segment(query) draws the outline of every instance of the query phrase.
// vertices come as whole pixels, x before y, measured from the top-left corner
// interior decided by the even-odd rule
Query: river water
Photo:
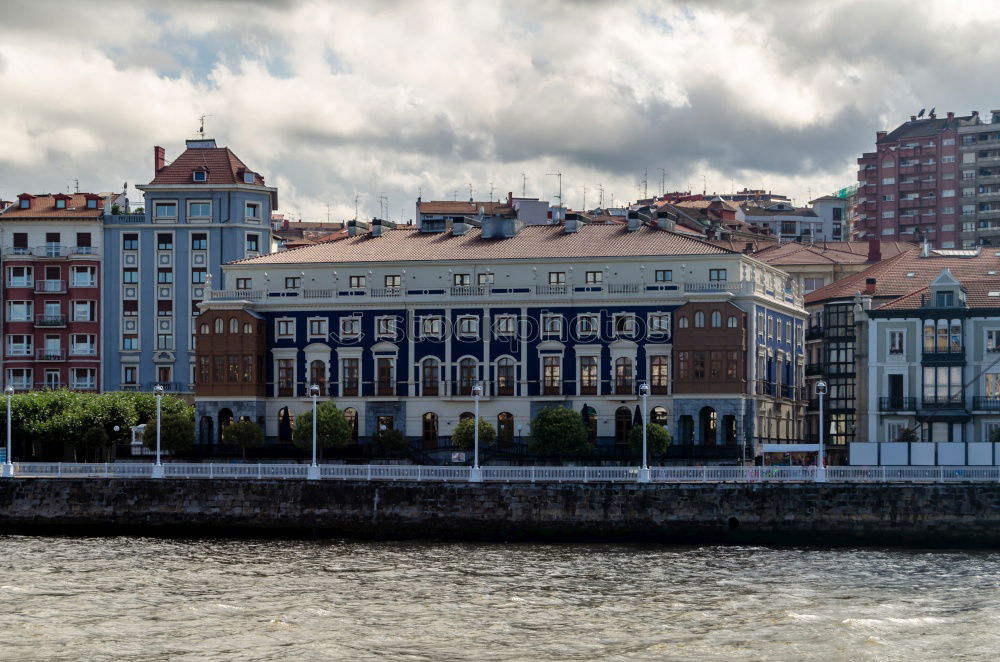
[[[311,542],[260,540],[168,540],[144,538],[61,538],[0,536],[0,659],[5,660],[530,660],[886,660],[995,659],[1000,643],[1000,553],[982,552],[580,545]]]

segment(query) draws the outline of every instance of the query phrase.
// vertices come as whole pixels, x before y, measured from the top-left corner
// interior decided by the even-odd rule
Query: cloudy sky
[[[280,188],[282,210],[312,221],[351,218],[357,195],[362,216],[377,214],[384,194],[392,219],[411,218],[418,191],[427,199],[468,199],[470,184],[477,200],[522,191],[554,200],[561,171],[565,204],[594,206],[603,187],[605,204],[639,197],[645,168],[650,195],[665,188],[724,191],[749,185],[786,193],[801,202],[853,182],[856,156],[872,145],[875,129],[894,126],[924,106],[963,113],[1000,107],[1000,94],[992,90],[1000,60],[1000,4],[991,0],[936,3],[869,0],[692,0],[685,2],[558,2],[549,0],[332,2],[223,0],[62,2],[3,0],[0,11],[0,196],[67,189],[78,178],[81,190],[115,190],[152,178],[152,145],[163,145],[172,159],[206,114],[206,131]]]

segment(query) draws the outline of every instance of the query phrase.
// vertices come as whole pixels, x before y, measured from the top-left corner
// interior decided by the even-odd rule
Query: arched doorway
[[[513,446],[514,434],[514,430],[513,415],[508,412],[501,412],[497,417],[497,443],[500,448],[509,448]]]
[[[622,406],[617,409],[615,413],[615,441],[616,445],[627,445],[629,433],[632,427],[632,414],[628,407]]]
[[[279,442],[291,442],[292,436],[292,431],[293,417],[288,407],[284,407],[278,411],[278,438]]]
[[[218,411],[218,438],[221,443],[222,439],[222,436],[225,429],[234,422],[234,416],[231,410],[227,408],[224,408]]]
[[[712,407],[703,407],[700,412],[699,417],[699,424],[702,444],[707,445],[717,445],[717,413]]]
[[[344,414],[350,430],[350,443],[354,444],[358,443],[358,415],[357,410],[351,407],[349,407],[344,409]]]
[[[722,422],[722,426],[724,443],[728,445],[732,445],[737,443],[737,426],[736,417],[732,415],[725,415]]]
[[[438,445],[438,415],[432,412],[426,412],[422,418],[422,447],[426,450],[435,449]]]
[[[679,417],[678,424],[678,434],[680,442],[686,444],[694,444],[694,430],[693,419],[691,415],[683,415]]]
[[[214,439],[213,435],[214,429],[213,421],[212,417],[206,415],[201,417],[199,424],[199,440],[201,444],[214,444]]]

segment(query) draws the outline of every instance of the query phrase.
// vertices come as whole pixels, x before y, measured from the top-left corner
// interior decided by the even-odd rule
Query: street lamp
[[[7,413],[6,424],[6,456],[2,473],[3,477],[13,478],[14,474],[12,460],[12,428],[11,401],[14,390],[13,385],[8,385],[5,390],[6,398],[6,409]]]
[[[819,437],[816,474],[815,479],[818,482],[825,482],[824,441],[824,406],[823,408],[824,397],[827,393],[827,383],[821,379],[816,385],[816,391],[819,401]]]
[[[160,384],[156,384],[153,389],[156,402],[156,457],[152,475],[153,478],[164,478],[164,470],[161,461],[161,401],[164,391],[164,387]]]
[[[649,393],[649,385],[644,381],[639,387],[639,394],[642,399],[643,414],[642,419],[642,463],[638,477],[638,482],[650,482],[650,474],[647,461],[647,435],[648,427],[646,421],[647,411],[647,400]]]
[[[477,384],[472,387],[472,394],[475,402],[474,425],[474,464],[470,476],[470,482],[481,482],[482,478],[479,463],[479,401],[483,391],[481,384]]]
[[[320,391],[319,385],[313,384],[309,388],[309,392],[312,399],[312,461],[310,466],[307,471],[307,479],[312,480],[317,480],[320,478],[319,469],[317,462],[317,401]]]

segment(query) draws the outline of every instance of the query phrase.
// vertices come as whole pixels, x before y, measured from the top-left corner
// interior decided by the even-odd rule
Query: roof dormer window
[[[53,196],[54,204],[56,209],[63,210],[67,208],[67,202],[72,199],[70,195],[60,193]]]
[[[66,207],[66,200],[61,198],[57,198],[55,201],[55,208],[58,209],[65,209]]]
[[[30,198],[21,198],[20,201],[20,205],[19,205],[21,209],[29,209],[30,207]]]
[[[207,182],[207,170],[194,170],[193,173],[193,182]]]
[[[88,198],[86,202],[86,207],[89,209],[96,209],[97,207],[97,199],[95,198]]]
[[[243,173],[243,179],[245,184],[254,184],[255,182],[254,173],[248,171]]]

